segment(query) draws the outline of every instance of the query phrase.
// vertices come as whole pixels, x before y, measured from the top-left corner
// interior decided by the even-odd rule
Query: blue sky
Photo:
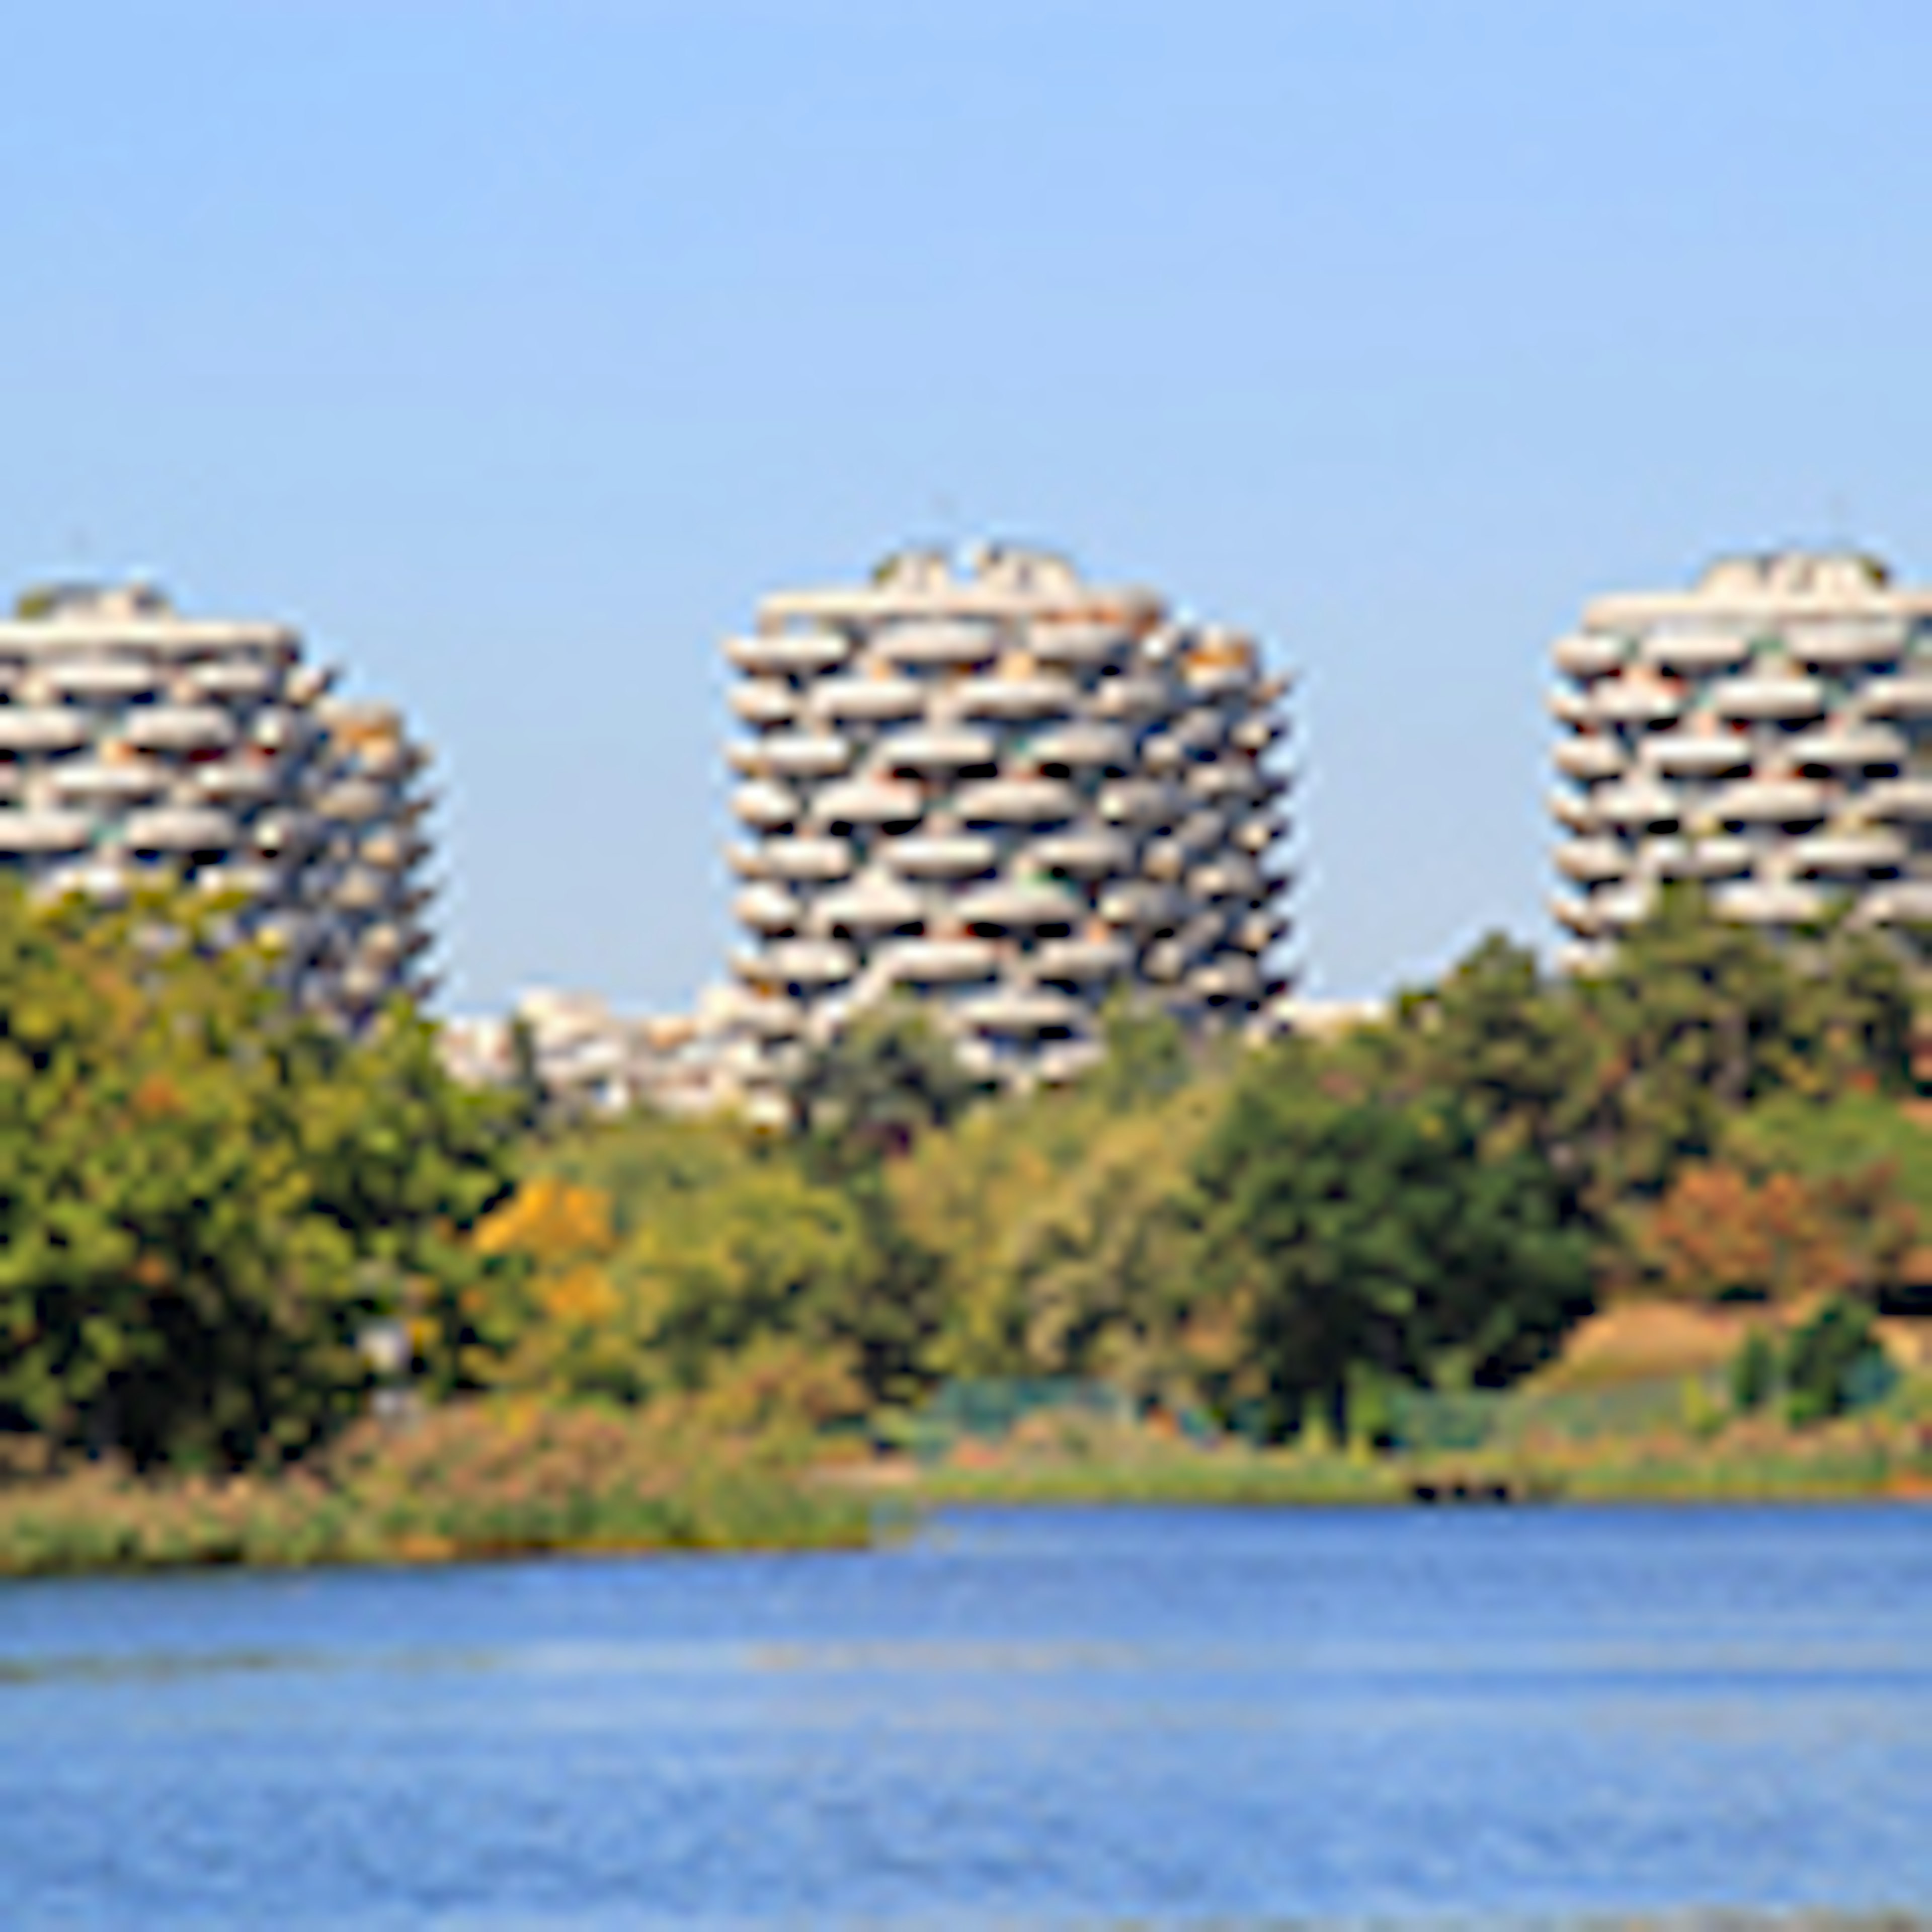
[[[1720,549],[1851,536],[1932,575],[1932,131],[1924,100],[1932,9],[1904,0],[691,0],[0,1],[9,81],[0,127],[0,580],[145,569],[196,610],[292,617],[369,693],[400,699],[438,749],[447,1006],[483,1007],[538,982],[596,987],[630,1006],[677,1006],[718,969],[728,938],[718,641],[771,586],[853,576],[904,539],[988,534],[1048,540],[1100,576],[1154,581],[1202,613],[1257,626],[1299,676],[1300,951],[1314,990],[1359,995],[1421,977],[1493,926],[1546,943],[1544,650],[1593,591],[1678,581]]]

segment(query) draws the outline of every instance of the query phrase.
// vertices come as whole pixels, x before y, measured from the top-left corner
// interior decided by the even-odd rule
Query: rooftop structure
[[[1282,880],[1266,862],[1286,827],[1280,802],[1288,782],[1265,756],[1282,733],[1283,680],[1265,674],[1254,640],[1232,630],[1178,620],[1153,591],[1088,584],[1064,560],[1034,550],[987,548],[960,563],[923,550],[892,556],[862,585],[781,592],[763,601],[752,632],[726,640],[724,655],[740,676],[728,701],[744,729],[728,752],[740,782],[730,804],[746,835],[729,856],[741,884],[734,910],[750,938],[733,958],[734,1064],[756,1111],[778,1114],[806,1053],[855,1009],[897,993],[923,1001],[974,1071],[1012,1085],[1071,1077],[1098,1054],[1097,1010],[1117,987],[1146,988],[1186,1021],[1246,1022],[1281,986],[1270,958],[1285,933]]]
[[[1689,590],[1605,596],[1587,606],[1581,628],[1555,645],[1557,787],[1550,808],[1562,830],[1556,862],[1564,882],[1553,910],[1574,936],[1562,962],[1581,970],[1599,962],[1619,932],[1644,914],[1663,880],[1702,880],[1718,910],[1777,936],[1842,910],[1857,922],[1909,936],[1932,921],[1932,591],[1897,589],[1883,566],[1862,554],[1787,552],[1720,561]]]
[[[284,982],[302,1004],[352,1025],[398,993],[422,993],[424,811],[416,778],[424,759],[391,710],[332,700],[332,670],[304,662],[299,635],[278,623],[188,620],[152,587],[81,586],[30,592],[0,630],[0,864],[40,892],[115,897],[145,880],[173,878],[237,898],[241,928],[277,943]]]

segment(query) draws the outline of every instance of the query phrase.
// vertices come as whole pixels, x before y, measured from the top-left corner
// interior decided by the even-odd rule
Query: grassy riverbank
[[[763,1441],[692,1435],[668,1426],[586,1411],[458,1405],[392,1432],[365,1424],[315,1463],[269,1476],[142,1478],[106,1464],[17,1479],[0,1487],[0,1576],[234,1564],[264,1567],[446,1562],[550,1551],[833,1548],[866,1543],[874,1511],[852,1492],[806,1480],[796,1447]]]

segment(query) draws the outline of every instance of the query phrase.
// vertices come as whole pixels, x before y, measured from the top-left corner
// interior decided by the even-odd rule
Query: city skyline
[[[10,459],[0,472],[0,566],[10,582],[154,573],[189,609],[265,612],[350,660],[438,748],[445,1010],[498,1009],[529,984],[593,986],[638,1009],[687,1009],[729,944],[727,785],[710,753],[727,716],[712,641],[773,585],[828,580],[902,543],[982,536],[1062,544],[1097,576],[1173,585],[1273,644],[1298,685],[1298,954],[1312,994],[1372,994],[1430,974],[1495,926],[1548,947],[1545,644],[1589,597],[1620,584],[1682,583],[1722,553],[1855,540],[1917,577],[1932,558],[1932,484],[1918,464],[1932,166],[1912,136],[1932,22],[1904,3],[1550,10],[1511,0],[1372,16],[1338,5],[997,1],[974,8],[732,0],[712,9],[248,4],[194,0],[167,11],[88,2],[10,22],[25,86],[0,139],[0,234],[32,293],[0,317]]]

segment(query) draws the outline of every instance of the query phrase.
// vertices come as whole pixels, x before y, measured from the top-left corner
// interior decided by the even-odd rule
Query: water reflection
[[[1142,1511],[962,1514],[932,1538],[878,1556],[499,1565],[467,1570],[43,1584],[0,1590],[0,1856],[8,1923],[529,1926],[1306,1927],[1932,1929],[1932,1538],[1922,1512],[1874,1509],[1442,1515]]]

